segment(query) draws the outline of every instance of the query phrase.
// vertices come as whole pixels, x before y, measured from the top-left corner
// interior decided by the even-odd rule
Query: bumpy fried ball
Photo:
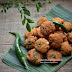
[[[50,61],[56,62],[57,61],[61,61],[62,57],[62,54],[59,52],[52,49],[50,49],[47,53],[47,59]]]
[[[65,31],[59,30],[61,31],[56,31],[53,33],[57,33],[63,36],[63,42],[66,41],[67,41],[67,37],[64,32]]]
[[[70,31],[72,30],[72,24],[69,22],[64,22],[63,24],[69,32]]]
[[[39,19],[37,23],[37,25],[39,25],[44,22],[48,20],[47,19],[46,17],[43,17]]]
[[[31,49],[28,53],[28,55],[26,57],[28,60],[35,64],[40,64],[41,60],[43,57],[43,55],[39,52],[35,50],[37,49]]]
[[[28,49],[34,48],[34,44],[37,39],[36,35],[34,38],[34,36],[30,36],[25,40],[25,44],[23,44],[27,47],[25,48]]]
[[[71,42],[72,44],[72,31],[70,34],[69,32],[68,38],[69,42]]]
[[[61,23],[62,25],[64,22],[64,20],[58,17],[56,17],[51,20],[53,20]]]
[[[35,43],[34,47],[35,47],[36,50],[41,52],[42,53],[46,53],[50,47],[49,48],[49,44],[48,40],[47,40],[44,38],[39,38]]]
[[[69,45],[68,41],[66,41],[61,44],[61,49],[60,53],[64,55],[70,54],[72,50],[71,45]]]
[[[30,36],[36,36],[37,35],[37,31],[36,28],[33,28],[31,31],[31,32],[26,31],[25,36],[27,38]]]
[[[53,33],[55,34],[50,34],[49,37],[50,46],[53,48],[60,48],[61,46],[62,41],[63,43],[63,35],[57,34],[59,33]]]
[[[45,23],[44,21],[40,27],[40,32],[45,35],[49,35],[55,31],[55,24],[53,24],[53,23],[49,21],[45,21]]]
[[[40,31],[40,27],[38,27],[37,30],[37,36],[40,37],[45,38],[45,37]]]

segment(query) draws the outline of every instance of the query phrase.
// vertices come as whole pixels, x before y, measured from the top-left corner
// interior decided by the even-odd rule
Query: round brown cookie
[[[43,34],[48,36],[49,35],[55,31],[55,24],[53,24],[53,23],[49,21],[45,21],[45,23],[44,21],[40,27],[40,32]]]
[[[69,32],[70,31],[72,30],[72,24],[69,22],[64,22],[63,24]]]
[[[69,41],[66,41],[61,44],[61,49],[60,53],[64,55],[70,54],[72,50],[71,44],[70,46],[68,42]]]
[[[68,40],[71,44],[72,43],[72,32],[68,34]]]
[[[32,49],[28,51],[28,55],[26,57],[28,60],[35,64],[40,64],[41,60],[42,60],[43,56],[40,52],[36,51],[36,49]]]
[[[25,44],[26,49],[29,49],[34,48],[34,44],[37,39],[37,37],[35,36],[29,36],[25,41],[24,46]]]
[[[40,31],[40,27],[38,27],[37,30],[37,36],[40,37],[45,38],[45,37]]]
[[[62,54],[59,52],[52,49],[50,49],[47,53],[47,59],[50,61],[54,62],[61,61],[62,57]]]
[[[44,38],[40,38],[35,42],[34,46],[36,50],[42,53],[46,53],[50,47],[49,48],[49,44],[48,40],[47,40]]]
[[[46,17],[43,17],[39,19],[37,23],[37,25],[39,25],[44,22],[48,20],[47,19]]]
[[[63,35],[56,33],[52,34],[49,35],[49,40],[51,48],[60,48],[61,47],[61,43],[63,43]]]
[[[55,31],[54,34],[57,33],[63,36],[63,42],[66,41],[67,41],[67,37],[64,32],[63,30],[58,30],[60,31]]]
[[[32,32],[26,31],[25,36],[27,38],[30,36],[36,36],[37,35],[37,31],[36,28],[34,28],[30,31]]]

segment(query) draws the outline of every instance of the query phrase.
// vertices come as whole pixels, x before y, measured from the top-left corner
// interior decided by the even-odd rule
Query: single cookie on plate
[[[40,64],[42,59],[43,59],[43,55],[35,49],[32,49],[28,51],[28,55],[26,57],[28,60],[35,64]]]
[[[46,21],[42,23],[40,27],[40,32],[43,34],[48,36],[55,31],[55,24],[53,24],[53,23],[49,21]]]
[[[47,19],[46,17],[43,17],[39,19],[37,23],[37,25],[39,25],[48,20]]]
[[[69,45],[68,41],[66,41],[61,44],[61,49],[60,53],[64,55],[70,54],[72,50],[72,48],[70,44]]]
[[[36,50],[42,53],[46,53],[49,49],[50,48],[49,45],[49,41],[44,38],[40,38],[35,42],[34,46]]]
[[[37,39],[37,37],[35,36],[29,36],[25,41],[24,46],[25,44],[26,49],[29,49],[34,48],[34,45]]]
[[[49,40],[51,48],[60,48],[61,47],[61,43],[63,43],[63,35],[62,34],[54,33],[55,34],[50,34],[49,36]]]
[[[47,53],[47,58],[49,61],[56,62],[61,61],[62,57],[62,54],[59,52],[52,49],[50,49]]]
[[[69,22],[64,22],[63,24],[69,32],[70,31],[72,30],[72,24]]]

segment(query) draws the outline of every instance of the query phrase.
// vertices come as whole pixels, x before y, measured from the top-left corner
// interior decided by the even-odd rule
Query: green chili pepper
[[[54,23],[56,25],[57,25],[63,29],[61,30],[63,30],[67,33],[69,33],[67,29],[66,29],[64,25],[56,21],[50,20],[48,20]],[[41,24],[34,27],[35,28],[39,27],[40,25],[41,27],[42,22]]]
[[[26,66],[27,72],[29,72],[28,66],[27,66],[24,55],[20,47],[19,43],[20,39],[20,35],[18,33],[14,32],[8,32],[15,35],[16,35],[15,43],[14,47],[15,45],[15,50],[19,60],[20,60],[20,62]]]
[[[66,29],[64,25],[56,21],[50,20],[48,20],[54,23],[56,25],[57,25],[63,29],[61,30],[63,30],[67,33],[69,33],[67,29]]]

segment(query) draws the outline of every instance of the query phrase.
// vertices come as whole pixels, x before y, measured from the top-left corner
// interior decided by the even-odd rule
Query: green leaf
[[[44,63],[40,65],[36,66],[38,65],[33,65],[32,63],[27,60],[27,58],[26,58],[26,62],[29,68],[29,72],[54,72],[60,68],[62,67],[60,66],[62,66],[71,59],[72,59],[72,53],[71,51],[71,55],[63,56],[62,55],[62,60],[59,64],[55,64],[54,66],[54,64]],[[17,57],[16,53],[15,52],[15,48],[16,47],[12,46],[6,55],[2,58],[2,62],[11,67],[21,71],[26,72],[26,70],[25,66],[21,64]],[[59,17],[65,20],[66,21],[68,21],[72,23],[72,12],[69,11],[65,9],[59,5],[56,5],[55,7],[51,9],[49,13],[44,15],[43,17],[45,17],[49,20],[50,20],[55,17]],[[28,52],[29,51],[25,48],[24,44],[26,39],[24,35],[23,37],[21,37],[20,41],[20,45],[21,49],[23,52],[23,53],[25,56],[26,57],[26,56]],[[35,26],[37,25],[36,23]]]
[[[30,23],[34,23],[34,21],[28,18],[27,17],[27,21]]]
[[[6,13],[6,9],[4,9],[5,14]]]
[[[42,7],[42,6],[41,2],[37,0],[36,3],[37,12],[39,12],[40,7]]]
[[[34,1],[36,0],[31,0]]]
[[[30,16],[30,11],[26,9],[23,9],[24,13],[25,14],[29,16]]]
[[[28,22],[26,25],[27,30],[30,32],[31,30],[31,28]]]
[[[23,4],[22,0],[21,3],[22,4]]]
[[[3,10],[1,10],[1,13],[3,13]]]
[[[20,10],[21,15],[22,14],[22,10]]]
[[[22,10],[20,10],[21,16],[21,20],[22,18]]]
[[[25,15],[24,14],[24,18],[27,19]]]
[[[29,16],[30,16],[30,12],[25,6],[23,7],[22,8],[24,12],[24,14],[28,15]]]
[[[37,12],[39,12],[39,8],[36,3]]]
[[[46,3],[47,1],[50,5],[51,4],[51,0],[46,0]]]
[[[25,5],[24,7],[20,7],[23,9],[26,9]]]
[[[22,18],[22,13],[21,15],[21,20]]]
[[[7,7],[7,11],[9,8],[10,7]]]
[[[42,7],[42,5],[40,1],[38,1],[39,8],[40,7]]]
[[[25,17],[22,21],[22,25],[26,24],[25,23]]]
[[[11,6],[13,5],[9,5],[9,8],[13,7]]]

